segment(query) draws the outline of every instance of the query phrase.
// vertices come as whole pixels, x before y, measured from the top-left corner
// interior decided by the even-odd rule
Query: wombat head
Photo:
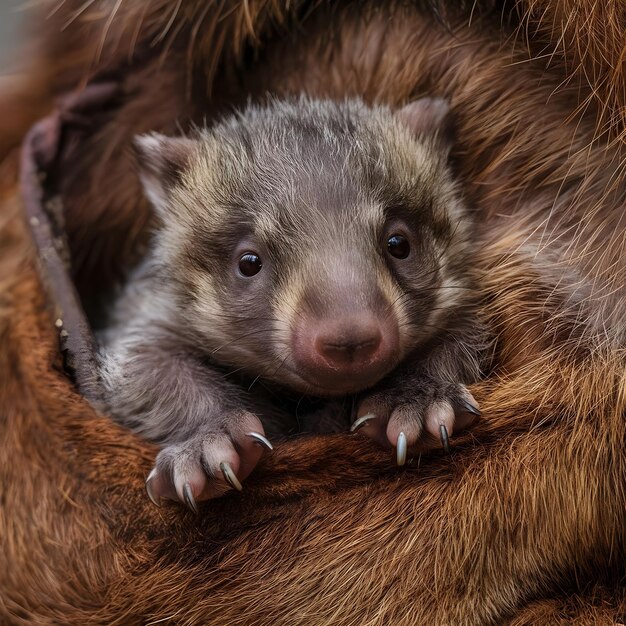
[[[369,107],[357,100],[337,102],[304,99],[274,102],[264,107],[252,106],[191,137],[168,138],[154,134],[141,137],[136,142],[142,181],[162,224],[152,249],[165,279],[174,282],[181,323],[217,361],[316,395],[346,394],[371,386],[397,366],[405,356],[433,336],[447,314],[463,299],[468,226],[466,212],[449,166],[450,126],[447,102],[424,97],[395,112],[385,107]]]

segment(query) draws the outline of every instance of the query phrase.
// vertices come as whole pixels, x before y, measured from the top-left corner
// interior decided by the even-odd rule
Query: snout
[[[320,393],[331,395],[350,393],[369,387],[378,381],[394,367],[398,358],[399,344],[399,336],[397,324],[390,316],[384,318],[371,313],[363,313],[343,316],[335,319],[324,318],[318,319],[304,317],[294,330],[293,343],[295,364],[299,374]]]
[[[332,369],[337,370],[363,367],[375,359],[382,342],[382,334],[380,326],[374,318],[343,320],[336,322],[328,322],[319,328],[313,341],[313,355],[318,359],[325,361],[326,365]]]

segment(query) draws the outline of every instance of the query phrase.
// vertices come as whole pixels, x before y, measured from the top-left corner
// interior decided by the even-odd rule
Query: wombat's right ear
[[[183,171],[187,168],[192,154],[197,146],[197,141],[184,137],[169,137],[156,133],[152,133],[136,137],[134,141],[135,156],[139,167],[139,175],[146,194],[158,212],[163,215],[167,210],[169,190],[180,180]]]

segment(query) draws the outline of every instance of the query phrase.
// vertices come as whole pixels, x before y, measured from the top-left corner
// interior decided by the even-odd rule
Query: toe
[[[241,492],[243,488],[236,475],[229,463],[223,461],[220,465],[220,469],[224,478],[229,485],[234,489]]]
[[[233,420],[229,432],[230,437],[237,454],[237,458],[234,464],[232,455],[217,460],[217,468],[221,462],[229,464],[238,480],[242,481],[251,473],[263,455],[268,443],[271,450],[271,444],[267,441],[262,423],[253,413],[244,412]]]
[[[402,433],[407,448],[414,448],[421,436],[423,431],[422,419],[419,413],[419,408],[411,405],[401,405],[394,410],[389,420],[386,430],[386,437],[389,443],[394,447],[398,447],[398,439]]]
[[[474,423],[480,418],[481,414],[478,403],[473,396],[465,386],[463,386],[458,399],[455,403],[456,415],[455,427],[457,432],[466,429]]]
[[[203,495],[207,489],[208,485],[207,477],[199,462],[188,461],[176,463],[174,467],[173,480],[177,498],[181,502],[187,504],[192,510],[195,509],[195,501],[204,499]]]
[[[426,411],[425,418],[425,430],[439,441],[441,432],[441,426],[445,427],[449,436],[453,435],[455,424],[455,412],[450,402],[444,400],[436,402],[430,405]]]
[[[351,432],[357,432],[366,436],[384,446],[389,446],[386,435],[386,428],[390,413],[390,408],[383,398],[375,396],[366,399],[361,403],[357,412],[357,416],[351,428]]]
[[[226,437],[206,440],[202,446],[202,466],[207,480],[203,490],[199,494],[194,493],[199,500],[204,500],[220,496],[232,489],[231,483],[226,478],[222,469],[224,464],[228,465],[233,475],[237,476],[240,470],[241,458],[230,439]],[[256,448],[256,452],[259,456],[263,452],[250,443],[250,447]]]

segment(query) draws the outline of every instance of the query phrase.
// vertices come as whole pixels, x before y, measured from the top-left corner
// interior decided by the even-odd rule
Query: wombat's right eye
[[[246,277],[250,277],[255,275],[262,269],[262,262],[259,256],[252,252],[247,252],[240,257],[238,266],[241,274]]]

